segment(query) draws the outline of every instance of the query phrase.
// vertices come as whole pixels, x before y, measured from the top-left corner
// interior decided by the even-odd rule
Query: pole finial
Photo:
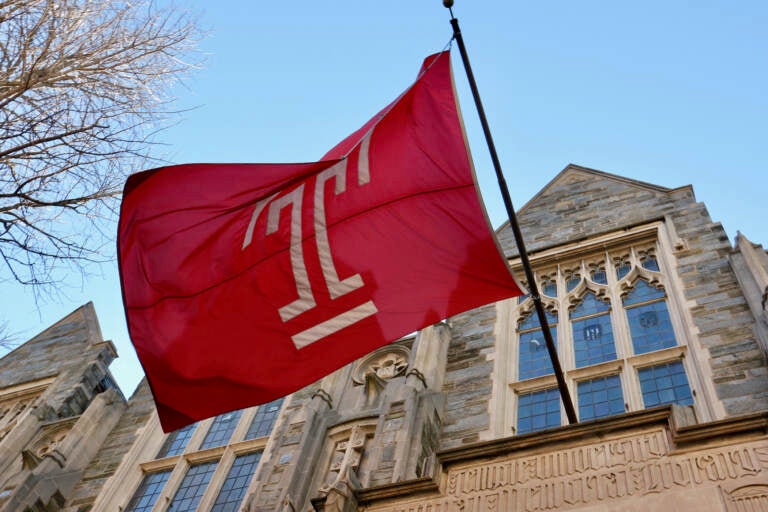
[[[454,2],[452,1],[454,0],[443,0],[443,3],[444,7],[449,8],[449,9],[452,8]]]

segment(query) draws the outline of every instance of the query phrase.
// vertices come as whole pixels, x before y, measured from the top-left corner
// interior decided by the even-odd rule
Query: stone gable
[[[688,187],[670,189],[570,164],[516,213],[527,249],[532,252],[650,221],[662,218],[685,205],[695,203],[692,189]],[[518,255],[511,229],[507,222],[497,230],[497,236],[507,256],[514,257]]]

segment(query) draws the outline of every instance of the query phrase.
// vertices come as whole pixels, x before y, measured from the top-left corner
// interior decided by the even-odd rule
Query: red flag
[[[131,175],[125,186],[118,231],[118,248],[123,296],[130,335],[152,389],[163,429],[168,431],[213,415],[266,402],[295,391],[367,353],[409,333],[466,310],[521,293],[498,248],[479,199],[454,95],[448,51],[427,58],[417,81],[393,103],[318,162],[297,164],[193,164],[164,167]]]

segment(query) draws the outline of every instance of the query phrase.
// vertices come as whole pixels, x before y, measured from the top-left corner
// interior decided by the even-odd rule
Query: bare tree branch
[[[192,57],[200,32],[188,14],[173,8],[159,8],[150,0],[1,0],[0,5],[0,280],[13,280],[36,288],[56,286],[70,270],[84,271],[86,264],[112,257],[112,232],[122,185],[130,172],[152,165],[150,155],[158,129],[174,119],[170,90],[195,64],[184,59]]]

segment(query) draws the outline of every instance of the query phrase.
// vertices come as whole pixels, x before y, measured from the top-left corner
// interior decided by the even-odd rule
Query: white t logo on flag
[[[278,192],[258,202],[255,206],[240,249],[245,250],[253,241],[255,227],[262,212],[268,209],[265,236],[275,233],[278,229],[281,212],[286,207],[291,207],[290,228],[290,258],[297,298],[288,304],[279,308],[278,313],[284,323],[316,306],[302,248],[302,203],[305,183],[301,183],[291,191],[277,198]],[[340,280],[333,260],[327,231],[325,205],[325,183],[334,179],[334,196],[346,191],[346,174],[347,160],[346,158],[316,175],[314,194],[313,226],[318,255],[325,283],[331,298],[336,299],[365,285],[362,278],[358,273]],[[295,347],[300,349],[376,313],[377,308],[371,299],[361,304],[292,336]],[[370,184],[369,149],[372,130],[361,141],[357,169],[357,186]]]

